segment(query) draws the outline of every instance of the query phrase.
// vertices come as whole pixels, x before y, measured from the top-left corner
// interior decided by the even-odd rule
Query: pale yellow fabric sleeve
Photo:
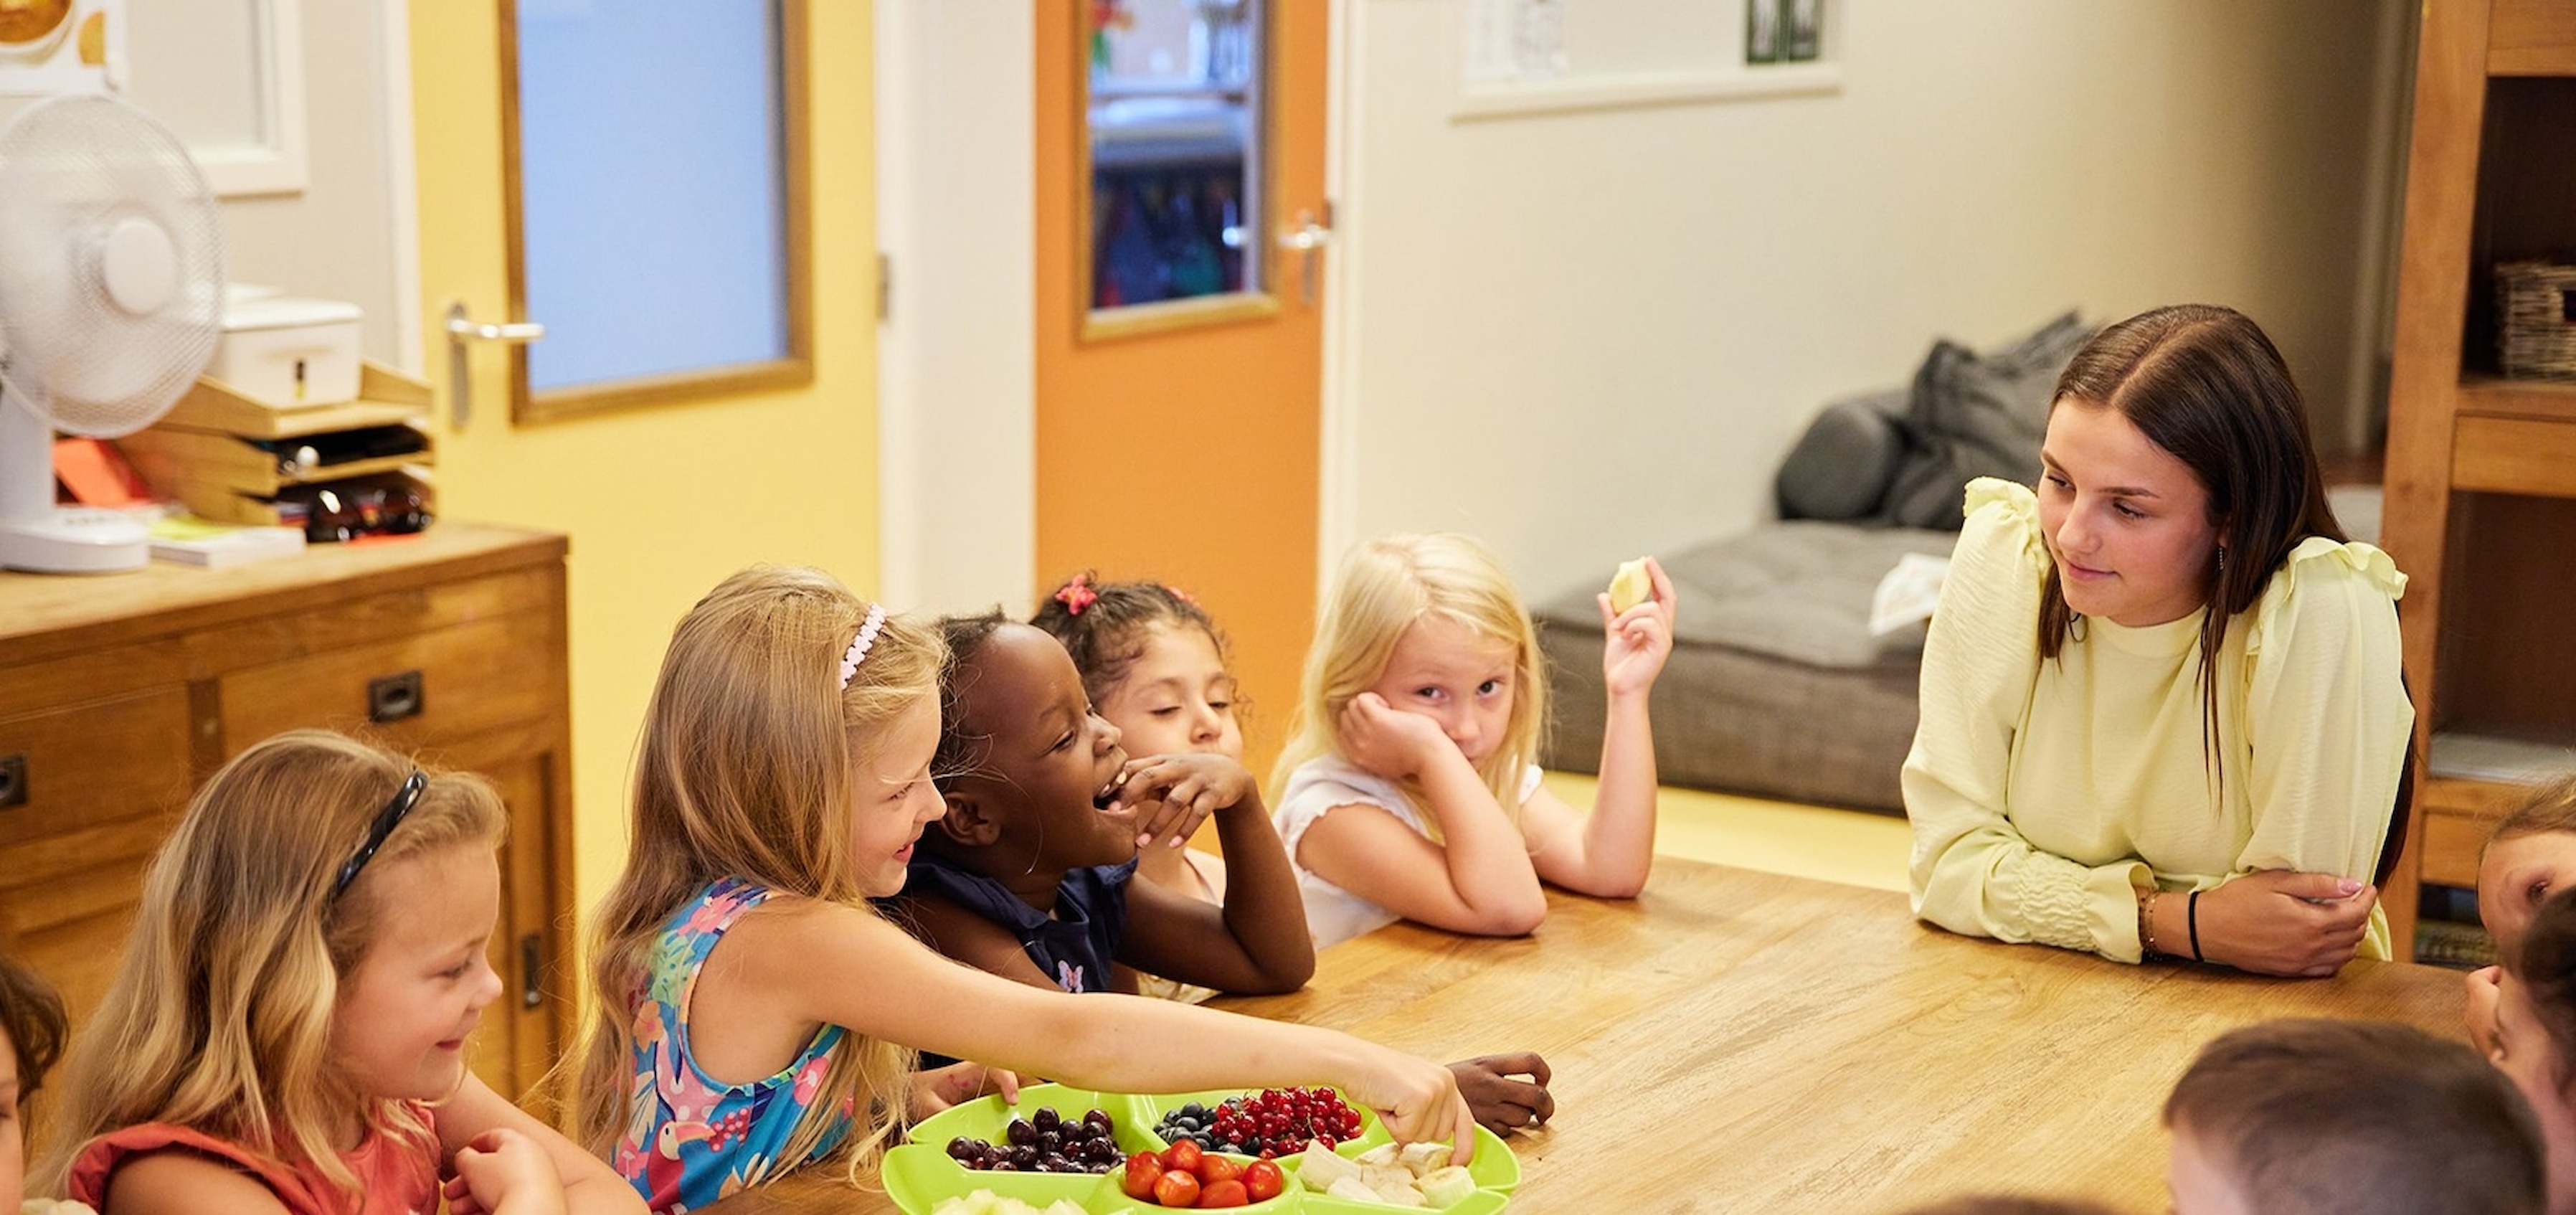
[[[2249,678],[2244,722],[2250,757],[2251,836],[2234,863],[2235,874],[2280,868],[2325,873],[2369,882],[2380,857],[2415,716],[2400,679],[2401,645],[2395,606],[2406,580],[2386,554],[2369,545],[2311,537],[2292,552],[2256,605],[2254,627],[2247,639]],[[2390,957],[2384,916],[2376,916],[2361,956]]]
[[[2149,867],[2135,860],[2092,868],[2028,844],[2005,815],[2013,741],[2028,705],[2038,670],[2036,635],[2040,590],[2048,561],[2029,487],[1982,477],[1967,486],[1966,520],[1923,651],[1917,733],[1901,774],[1901,790],[1914,835],[1909,882],[1916,916],[1958,933],[2092,951],[2123,962],[2140,959],[2134,890],[2152,883]],[[2091,807],[2057,809],[2060,813],[2092,813]]]

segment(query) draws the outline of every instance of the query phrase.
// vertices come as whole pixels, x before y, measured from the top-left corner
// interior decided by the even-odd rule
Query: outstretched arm
[[[1105,1091],[1176,1092],[1240,1085],[1334,1084],[1377,1111],[1401,1140],[1454,1140],[1461,1161],[1472,1153],[1472,1117],[1448,1069],[1334,1031],[1239,1016],[1191,1005],[1129,996],[1039,991],[941,959],[869,910],[831,904],[774,902],[736,924],[725,947],[740,951],[733,976],[753,1003],[785,1018],[840,1025],[874,1037]]]
[[[1061,990],[1055,978],[1044,973],[1012,931],[941,896],[905,896],[894,903],[888,915],[901,923],[934,952],[985,972],[1041,989]]]

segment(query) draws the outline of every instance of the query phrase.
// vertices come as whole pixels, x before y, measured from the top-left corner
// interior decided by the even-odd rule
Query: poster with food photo
[[[125,0],[0,0],[0,95],[24,96],[106,92],[115,86],[124,62]]]

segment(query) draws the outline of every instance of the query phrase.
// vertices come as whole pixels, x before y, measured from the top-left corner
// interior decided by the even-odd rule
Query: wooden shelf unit
[[[132,573],[91,577],[0,573],[0,949],[38,969],[64,993],[77,1033],[115,975],[139,903],[143,873],[197,785],[230,756],[284,729],[313,726],[353,732],[492,779],[511,814],[502,861],[503,909],[490,954],[506,985],[470,1045],[473,1066],[496,1090],[523,1100],[570,1042],[578,977],[569,965],[572,857],[563,537],[442,521],[417,537],[385,543],[315,545],[296,556],[216,570],[159,563]]]
[[[2423,6],[2401,251],[2385,483],[2383,543],[2410,580],[2400,608],[2408,680],[2418,713],[2415,751],[2421,768],[2405,855],[2384,896],[2402,957],[2411,953],[2423,882],[2474,888],[2477,858],[2489,825],[2547,773],[2576,762],[2576,627],[2569,628],[2576,576],[2576,383],[2499,376],[2493,267],[2502,260],[2576,257],[2576,0],[2446,0]],[[2519,758],[2499,767],[2446,771],[2470,741],[2492,740]]]

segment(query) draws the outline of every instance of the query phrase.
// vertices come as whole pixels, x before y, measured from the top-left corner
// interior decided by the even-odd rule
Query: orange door
[[[1089,115],[1093,23],[1129,7],[1125,0],[1038,5],[1036,48],[1036,583],[1042,594],[1078,569],[1095,568],[1104,579],[1154,578],[1191,592],[1229,634],[1249,707],[1247,761],[1262,775],[1284,739],[1316,602],[1321,364],[1320,259],[1281,249],[1280,237],[1328,211],[1324,197],[1328,5],[1300,0],[1271,0],[1261,20],[1262,197],[1246,214],[1240,256],[1253,260],[1253,289],[1200,308],[1163,305],[1096,312],[1090,231],[1114,217],[1093,215]]]

